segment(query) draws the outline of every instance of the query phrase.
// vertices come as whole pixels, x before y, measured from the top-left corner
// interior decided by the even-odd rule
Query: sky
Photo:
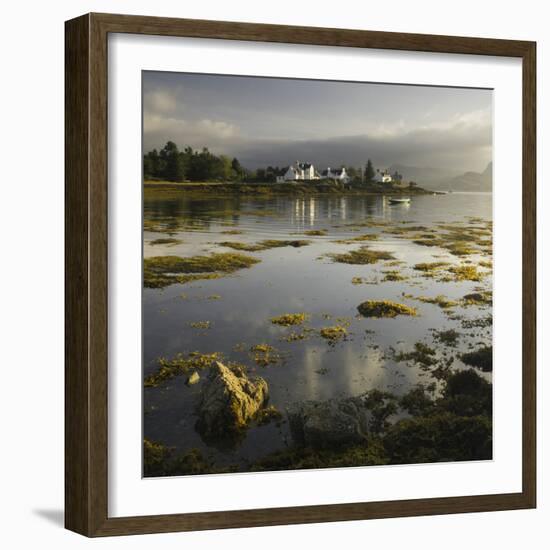
[[[188,145],[196,149],[207,147],[214,153],[236,157],[248,169],[269,166],[286,166],[297,160],[314,163],[320,169],[345,165],[361,166],[370,157],[376,167],[382,168],[397,164],[406,166],[427,167],[455,174],[471,171],[482,172],[492,159],[492,90],[368,83],[160,72],[143,72],[143,150],[160,149],[170,139],[182,149]]]

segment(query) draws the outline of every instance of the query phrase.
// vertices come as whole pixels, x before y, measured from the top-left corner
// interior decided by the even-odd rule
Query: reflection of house
[[[350,179],[346,172],[345,168],[343,167],[340,169],[332,169],[329,167],[321,172],[321,179],[332,179],[341,181],[347,183]]]
[[[277,182],[280,183],[287,181],[293,181],[314,180],[319,179],[319,174],[315,170],[314,166],[310,163],[305,163],[297,161],[295,163],[287,168],[283,176],[277,176]]]

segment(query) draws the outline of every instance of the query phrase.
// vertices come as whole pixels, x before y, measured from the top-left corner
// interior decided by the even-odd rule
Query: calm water
[[[390,205],[384,196],[292,198],[210,197],[144,198],[144,220],[159,220],[173,226],[173,236],[184,242],[177,245],[150,245],[150,241],[167,235],[145,231],[144,238],[144,257],[166,255],[186,256],[233,251],[218,244],[223,241],[255,242],[264,239],[310,239],[312,244],[298,249],[288,247],[250,253],[262,262],[227,277],[143,291],[144,375],[156,371],[156,358],[194,351],[205,353],[221,352],[226,358],[246,365],[250,373],[264,377],[269,384],[270,402],[282,411],[288,404],[302,400],[358,395],[375,387],[401,395],[416,384],[432,381],[425,371],[391,359],[390,347],[407,351],[419,340],[438,348],[438,354],[451,355],[491,342],[491,328],[464,329],[459,319],[449,319],[449,312],[473,319],[491,314],[490,308],[469,307],[443,311],[439,306],[404,298],[403,293],[433,297],[441,294],[455,300],[476,289],[492,289],[490,275],[481,282],[436,282],[411,269],[415,263],[439,261],[464,262],[441,248],[414,245],[410,240],[386,234],[381,227],[358,229],[352,225],[371,220],[429,226],[444,223],[466,221],[470,217],[492,220],[492,195],[456,193],[451,195],[414,197],[410,205]],[[240,443],[228,449],[206,444],[195,430],[194,406],[206,373],[201,373],[201,382],[188,388],[182,376],[144,391],[144,436],[183,451],[197,447],[220,464],[247,462],[290,444],[287,424],[252,427]],[[291,329],[273,325],[269,318],[294,311],[310,314],[309,327],[316,329],[337,324],[336,317],[348,320],[349,338],[332,345],[315,334],[303,341],[287,342],[282,339]],[[372,265],[350,265],[334,263],[324,254],[356,249],[362,244],[391,252],[405,264],[391,268],[383,262]],[[357,305],[368,299],[393,300],[417,307],[419,316],[388,319],[357,318]],[[256,366],[248,349],[259,343],[271,344],[283,355],[283,363],[264,367]],[[434,343],[433,330],[456,328],[461,334],[459,347],[454,350]],[[411,277],[409,281],[353,285],[352,277],[382,280],[382,271],[392,269]],[[343,245],[333,240],[351,238],[370,232],[379,234],[379,241]],[[327,236],[304,237],[303,231],[325,229]],[[191,328],[190,322],[210,321],[210,329]],[[223,234],[229,230],[242,230],[242,235]],[[489,259],[474,255],[467,260]],[[452,366],[462,367],[457,358]]]

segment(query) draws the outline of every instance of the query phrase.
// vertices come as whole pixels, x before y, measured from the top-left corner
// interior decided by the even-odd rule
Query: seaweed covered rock
[[[267,382],[262,378],[249,379],[242,368],[229,368],[217,360],[211,368],[202,393],[198,407],[199,422],[197,427],[204,435],[224,435],[241,430],[247,426],[250,420],[254,417],[267,401],[268,397],[268,389]]]
[[[286,409],[290,428],[295,443],[299,445],[323,448],[346,445],[365,443],[367,439],[373,417],[372,412],[365,408],[360,399],[351,398],[339,400],[335,399],[324,401],[307,401],[296,404]]]
[[[404,464],[471,460],[490,460],[492,456],[492,429],[491,418],[484,416],[463,417],[449,412],[441,412],[434,415],[408,418],[400,421],[390,428],[384,439],[386,451],[393,464]]]

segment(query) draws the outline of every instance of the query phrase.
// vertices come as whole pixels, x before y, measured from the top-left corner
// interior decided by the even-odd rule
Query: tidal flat
[[[385,195],[316,196],[187,194],[183,191],[144,195],[143,383],[145,476],[184,475],[246,471],[396,464],[452,460],[481,460],[492,458],[492,404],[492,194],[415,195],[410,204],[391,205]],[[207,406],[221,375],[227,384],[242,394],[242,402],[228,402],[226,416],[209,417]],[[335,418],[350,417],[355,428],[349,433],[334,433]],[[238,429],[230,428],[235,419],[231,407],[244,404],[245,417],[238,416]],[[306,419],[314,417],[324,436],[315,438]]]

